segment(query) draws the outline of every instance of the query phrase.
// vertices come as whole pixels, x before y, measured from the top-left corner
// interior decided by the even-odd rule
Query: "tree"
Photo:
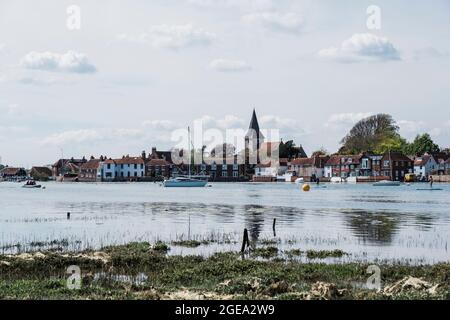
[[[292,139],[284,143],[282,140],[279,146],[279,158],[286,158],[290,159],[295,156],[296,148],[295,144]]]
[[[398,132],[399,128],[391,115],[385,114],[377,114],[360,120],[341,141],[342,146],[338,153],[344,153],[355,154],[367,151],[376,150],[380,148],[381,144],[392,143],[395,145],[399,143],[401,138]]]
[[[425,153],[436,153],[440,151],[440,147],[436,144],[434,142],[431,137],[428,133],[426,133],[421,135],[417,135],[413,142],[408,146],[408,153],[412,155],[422,155]]]
[[[379,143],[373,150],[376,154],[383,154],[389,151],[396,151],[404,153],[408,153],[407,151],[409,146],[408,142],[403,138],[399,136],[395,136],[386,139]]]
[[[329,152],[323,147],[321,147],[321,148],[317,150],[312,153],[312,157],[317,156],[324,156],[329,154]]]

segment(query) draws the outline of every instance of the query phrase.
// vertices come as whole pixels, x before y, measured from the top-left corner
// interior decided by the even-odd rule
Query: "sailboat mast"
[[[191,144],[190,146],[191,140],[190,132],[190,128],[188,125],[188,142],[189,158],[189,163],[188,167],[189,173],[189,178],[191,178],[191,155],[192,157],[191,152]]]

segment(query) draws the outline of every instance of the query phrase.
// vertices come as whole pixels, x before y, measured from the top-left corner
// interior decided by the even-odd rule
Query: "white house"
[[[133,178],[144,177],[145,173],[145,165],[144,160],[140,157],[127,157],[120,159],[115,160],[117,173],[117,177],[121,179],[129,179]]]
[[[114,160],[110,159],[107,160],[102,163],[101,173],[102,171],[102,181],[111,181],[117,178],[117,171],[116,166],[117,166]]]
[[[269,164],[258,164],[255,168],[255,175],[259,177],[271,177],[276,178],[278,174],[278,166],[272,166],[270,162]]]
[[[432,155],[431,155],[426,154],[421,157],[416,158],[414,162],[414,173],[419,179],[423,178],[427,178],[433,171],[438,170],[439,165],[438,164]]]
[[[117,180],[129,180],[144,177],[145,173],[145,165],[144,160],[140,157],[131,157],[127,156],[120,159],[110,159],[103,162],[102,175],[102,180],[106,181]]]

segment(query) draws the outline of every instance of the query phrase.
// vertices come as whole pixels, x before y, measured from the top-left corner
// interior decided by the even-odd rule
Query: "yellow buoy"
[[[310,185],[308,184],[303,184],[302,189],[302,190],[306,192],[310,191]]]

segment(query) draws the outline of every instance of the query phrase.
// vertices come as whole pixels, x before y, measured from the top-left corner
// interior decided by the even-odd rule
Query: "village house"
[[[353,177],[357,177],[361,175],[360,168],[361,170],[361,163],[362,155],[332,155],[326,163],[324,167],[324,173],[325,177],[329,178],[336,177],[344,178]]]
[[[52,177],[52,171],[49,167],[45,167],[33,166],[30,171],[30,175],[34,180],[41,181],[46,181],[51,179]]]
[[[449,175],[450,175],[450,158],[448,158],[444,163],[444,174]]]
[[[94,159],[96,158],[91,157],[91,159],[82,165],[81,164],[79,176],[78,178],[80,182],[97,182],[102,180],[102,170],[103,156],[99,159]]]
[[[164,159],[150,159],[150,160],[146,162],[146,171],[145,175],[148,177],[155,178],[170,178],[171,176],[173,165],[168,161]]]
[[[228,158],[224,156],[219,158],[216,157],[207,159],[203,164],[194,166],[196,172],[209,178],[209,181],[216,182],[231,182],[246,181],[246,165],[237,160],[239,156],[235,155]]]
[[[428,178],[433,172],[438,170],[439,169],[439,165],[433,156],[428,154],[424,154],[424,155],[420,157],[416,157],[414,161],[414,173],[418,180],[428,180]]]
[[[276,181],[279,179],[286,179],[282,176],[284,176],[288,170],[288,159],[284,158],[275,161],[271,161],[267,163],[261,163],[255,166],[255,173],[253,177],[253,181],[257,182],[270,181]]]
[[[156,147],[153,147],[151,152],[147,158],[144,150],[142,153],[142,157],[145,163],[145,176],[154,179],[170,178],[173,172],[175,172],[178,170],[174,170],[174,165],[172,161],[172,151],[158,151]]]
[[[381,165],[381,161],[383,157],[383,155],[379,155],[369,154],[368,157],[370,158],[371,166],[371,176],[376,177],[382,176]]]
[[[289,166],[288,171],[293,177],[297,177],[302,178],[306,181],[311,181],[325,177],[325,165],[331,157],[324,155],[316,155],[309,158],[301,158],[295,159],[291,161]]]
[[[412,160],[400,152],[395,152],[391,151],[385,153],[382,158],[382,168],[381,168],[383,175],[394,181],[403,181],[406,174],[413,173],[414,169],[414,165]]]
[[[0,177],[6,180],[13,179],[22,179],[26,177],[27,177],[27,173],[25,169],[24,168],[10,167],[5,167],[1,170],[0,171]]]
[[[102,180],[105,181],[134,181],[141,180],[145,175],[145,165],[144,160],[140,157],[131,157],[127,155],[122,157],[121,159],[109,159],[103,162],[101,169],[103,173]]]
[[[78,175],[80,171],[80,167],[88,161],[84,157],[81,159],[73,159],[75,158],[67,159],[60,159],[52,165],[52,174],[55,179],[58,178],[74,179],[74,180],[78,178]]]

